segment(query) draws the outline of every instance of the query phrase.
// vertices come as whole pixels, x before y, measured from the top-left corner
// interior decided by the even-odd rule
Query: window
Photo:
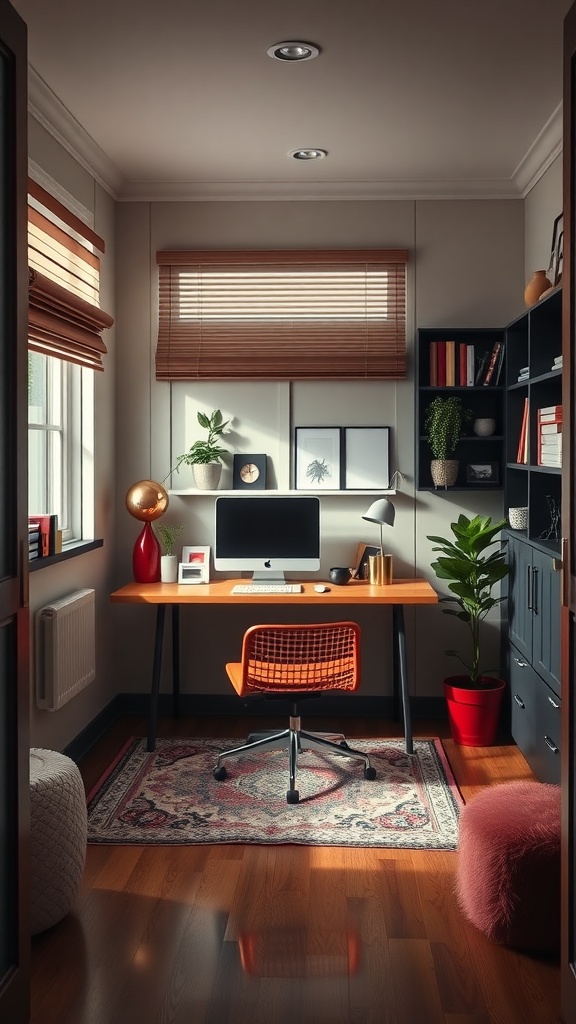
[[[35,182],[29,181],[28,235],[29,295],[29,510],[31,514],[57,514],[63,542],[93,537],[93,375],[90,370],[102,368],[106,348],[100,332],[113,324],[113,319],[99,308],[99,251],[104,252],[104,243],[94,232]]]
[[[405,273],[407,256],[406,250],[314,251],[163,251],[156,253],[159,266],[159,331],[155,373],[158,380],[223,380],[404,379],[406,375],[405,331],[406,317]]]

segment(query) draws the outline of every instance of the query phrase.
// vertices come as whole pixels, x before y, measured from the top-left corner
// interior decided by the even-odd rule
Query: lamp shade
[[[362,517],[366,521],[377,523],[380,527],[380,553],[384,554],[382,525],[393,526],[395,519],[395,508],[392,502],[385,498],[381,498],[373,502],[367,511]]]
[[[385,498],[376,500],[372,503],[367,511],[362,517],[364,520],[382,525],[387,525],[391,527],[394,525],[395,517],[395,508],[392,502]]]

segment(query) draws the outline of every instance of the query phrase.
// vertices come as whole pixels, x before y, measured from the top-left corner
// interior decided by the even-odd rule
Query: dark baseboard
[[[116,696],[64,749],[63,753],[78,763],[115,722],[122,716],[148,714],[149,695],[144,693],[124,693]],[[280,714],[290,702],[279,701],[280,707],[272,709],[270,701],[253,699],[241,701],[234,695],[180,694],[180,712],[182,716],[204,715],[209,716],[229,715],[239,717],[265,717],[276,711]],[[306,717],[318,718],[335,716],[345,718],[368,717],[394,719],[393,697],[356,696],[352,699],[344,695],[323,695],[320,699],[307,701],[305,711]],[[443,721],[447,720],[444,697],[419,697],[410,699],[410,708],[413,721],[425,719]],[[159,694],[158,715],[169,718],[172,713],[172,698],[170,694]]]

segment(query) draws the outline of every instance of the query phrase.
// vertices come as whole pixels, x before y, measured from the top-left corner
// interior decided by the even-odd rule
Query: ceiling
[[[246,199],[515,198],[525,195],[561,149],[562,22],[572,0],[401,0],[207,0],[49,0],[11,0],[28,25],[30,111],[118,199]],[[296,64],[271,60],[266,51],[275,42],[299,39],[316,44],[321,52],[315,60]],[[288,152],[304,146],[327,149],[329,156],[316,162],[294,160]]]

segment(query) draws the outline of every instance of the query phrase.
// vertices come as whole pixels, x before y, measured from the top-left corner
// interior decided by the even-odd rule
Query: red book
[[[459,382],[460,386],[465,387],[467,384],[467,347],[466,343],[459,343]]]
[[[524,406],[516,461],[518,464],[527,463],[528,417],[528,398],[524,398]]]
[[[446,386],[446,341],[437,341],[437,382],[439,387],[443,387]]]
[[[431,342],[429,348],[429,382],[430,386],[438,386],[437,363],[438,354],[437,349],[437,342]]]

